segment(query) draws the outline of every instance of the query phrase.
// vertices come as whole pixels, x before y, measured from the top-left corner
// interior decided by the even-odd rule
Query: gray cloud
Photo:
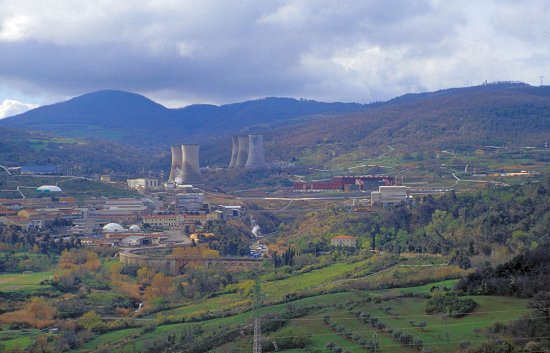
[[[172,105],[196,102],[228,102],[269,95],[366,102],[390,98],[403,93],[479,83],[485,80],[523,80],[536,84],[538,76],[548,69],[548,17],[550,10],[542,1],[495,2],[401,1],[324,1],[310,0],[277,2],[227,1],[101,1],[28,0],[7,2],[0,10],[0,92],[24,91],[26,95],[49,95],[54,99],[106,88],[122,89],[143,93]]]

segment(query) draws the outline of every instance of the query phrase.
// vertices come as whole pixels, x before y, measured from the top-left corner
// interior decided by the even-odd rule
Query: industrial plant
[[[200,146],[197,144],[183,144],[180,146],[171,146],[172,158],[171,168],[169,178],[169,182],[177,184],[201,184],[201,174],[199,160],[199,150]]]
[[[232,137],[232,149],[231,160],[228,168],[267,168],[267,164],[265,159],[263,141],[263,135],[250,135],[246,136]]]

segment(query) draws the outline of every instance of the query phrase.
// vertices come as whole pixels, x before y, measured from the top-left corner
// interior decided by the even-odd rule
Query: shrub
[[[435,296],[427,302],[425,310],[427,314],[435,314],[440,313],[445,314],[449,314],[449,316],[456,318],[461,317],[472,311],[477,306],[476,302],[472,299],[468,298],[464,299],[459,298],[456,294],[450,294],[442,296]]]

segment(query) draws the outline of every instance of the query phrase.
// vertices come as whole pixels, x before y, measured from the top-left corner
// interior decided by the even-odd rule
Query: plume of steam
[[[257,238],[261,236],[260,226],[256,224],[252,227],[252,231],[251,231],[253,235]]]
[[[261,237],[261,232],[260,227],[256,222],[251,215],[250,220],[252,229],[251,231],[252,233],[256,238]]]

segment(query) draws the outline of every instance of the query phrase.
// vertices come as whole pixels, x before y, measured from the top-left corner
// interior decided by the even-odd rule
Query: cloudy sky
[[[268,96],[285,96],[330,101],[354,101],[363,103],[388,99],[401,94],[506,80],[521,81],[538,86],[542,74],[550,81],[550,1],[478,0],[467,1],[373,0],[222,1],[204,0],[0,0],[0,117],[12,115],[29,108],[66,99],[88,92],[104,89],[121,89],[140,93],[170,107],[184,106],[192,103],[227,103]]]

